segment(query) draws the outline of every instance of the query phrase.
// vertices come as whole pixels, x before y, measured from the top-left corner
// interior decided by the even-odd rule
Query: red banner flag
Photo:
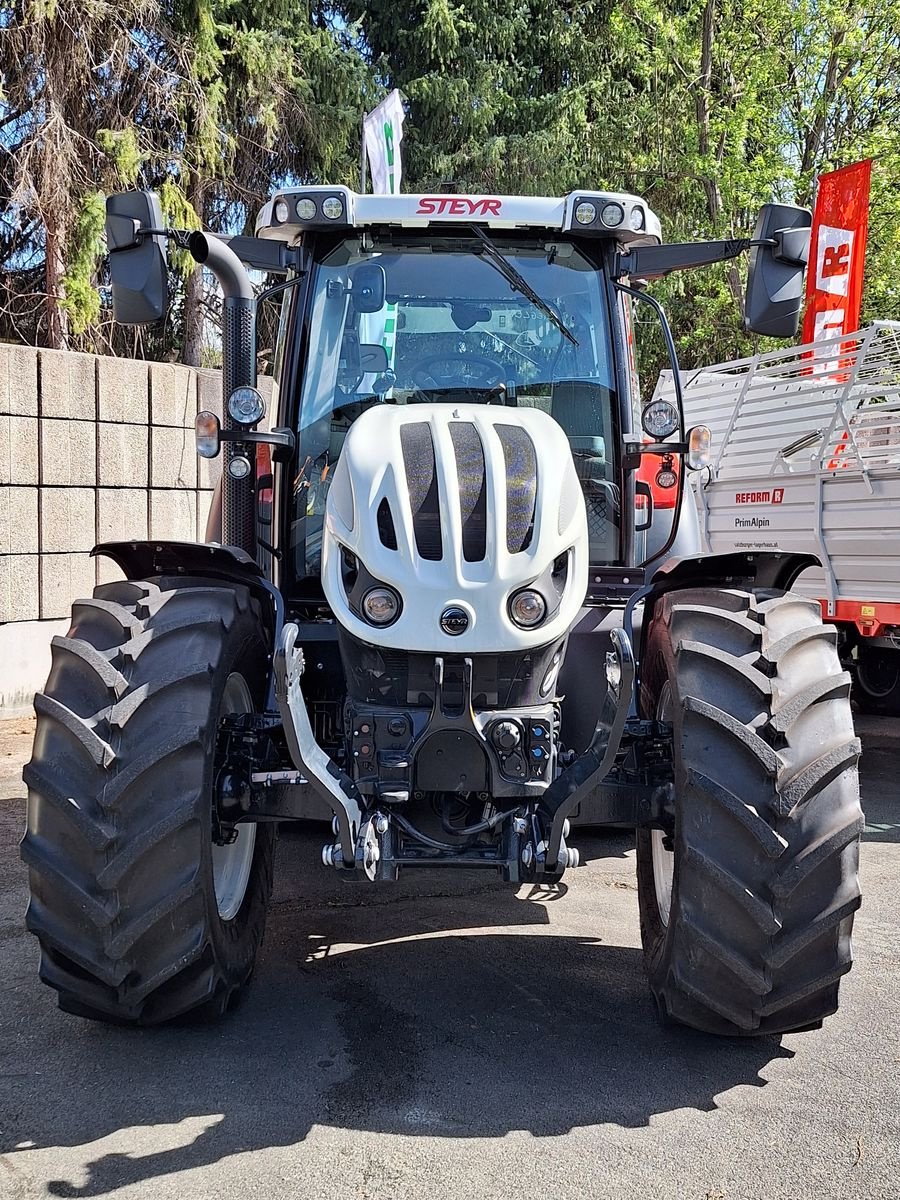
[[[811,343],[819,338],[857,331],[859,326],[867,235],[871,160],[864,160],[819,177],[811,236],[809,265],[807,271],[807,303],[803,325],[803,343]]]

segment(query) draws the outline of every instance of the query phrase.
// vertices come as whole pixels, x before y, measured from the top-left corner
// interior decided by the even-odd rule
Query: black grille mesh
[[[442,546],[439,499],[433,442],[429,424],[422,422],[402,424],[400,432],[402,450],[413,519],[413,525],[418,552],[422,559],[437,561],[442,558]]]
[[[530,544],[533,531],[537,483],[535,450],[529,435],[521,426],[499,425],[495,426],[503,447],[507,478],[507,548],[509,553],[517,553],[526,549]]]
[[[456,460],[460,500],[460,511],[462,530],[463,556],[467,562],[483,561],[486,553],[486,488],[484,452],[480,437],[474,424],[469,422],[452,422],[449,427]]]

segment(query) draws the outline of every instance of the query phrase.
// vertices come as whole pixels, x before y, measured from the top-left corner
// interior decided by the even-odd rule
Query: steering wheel
[[[481,391],[505,385],[506,379],[505,368],[490,359],[461,354],[444,354],[425,359],[412,371],[412,378],[417,387],[422,390],[466,389],[476,391]]]

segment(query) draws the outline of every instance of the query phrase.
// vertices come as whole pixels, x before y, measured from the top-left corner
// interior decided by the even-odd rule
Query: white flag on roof
[[[373,192],[379,194],[399,194],[402,174],[401,154],[402,128],[405,115],[399,90],[395,89],[371,112],[365,116],[363,124],[365,150],[368,160]]]

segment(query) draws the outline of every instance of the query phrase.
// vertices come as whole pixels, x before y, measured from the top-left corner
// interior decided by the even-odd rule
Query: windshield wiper
[[[546,316],[567,339],[575,346],[579,345],[578,340],[566,326],[559,315],[531,286],[512,263],[499,251],[484,231],[478,225],[472,225],[472,230],[484,247],[483,253],[489,263],[503,276],[513,289],[519,292]]]

